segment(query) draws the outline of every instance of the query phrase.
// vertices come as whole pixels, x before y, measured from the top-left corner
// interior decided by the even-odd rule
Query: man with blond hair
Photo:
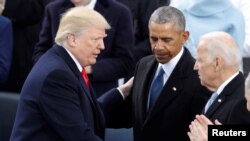
[[[54,39],[59,26],[59,19],[62,13],[68,9],[74,7],[82,6],[87,7],[93,9],[103,15],[109,24],[111,25],[112,29],[107,31],[108,36],[104,40],[105,49],[102,51],[97,60],[98,60],[96,64],[88,66],[86,69],[89,79],[92,84],[93,88],[95,88],[96,94],[99,97],[105,92],[114,87],[118,86],[117,80],[121,78],[125,77],[130,73],[132,66],[133,57],[132,50],[134,37],[133,36],[133,29],[131,12],[129,10],[126,6],[120,3],[115,0],[55,0],[48,4],[45,9],[45,14],[43,22],[41,32],[40,30],[39,40],[35,46],[33,55],[33,59],[34,63],[54,44]]]
[[[20,99],[15,121],[10,141],[25,141],[29,140],[36,141],[59,141],[63,140],[68,141],[100,141],[104,139],[105,124],[105,120],[103,112],[100,107],[96,98],[94,92],[86,74],[85,67],[96,63],[96,59],[100,53],[104,48],[103,39],[107,36],[105,31],[111,27],[102,15],[92,9],[81,7],[76,7],[71,9],[62,16],[57,34],[55,40],[56,44],[42,56],[33,68],[25,82],[20,95]],[[110,93],[105,93],[106,98],[101,102],[102,108],[106,110],[105,115],[119,107],[118,104],[122,103],[124,98],[128,95],[129,91],[128,85],[124,84],[117,89],[113,89]],[[108,105],[113,105],[112,108],[107,108]]]

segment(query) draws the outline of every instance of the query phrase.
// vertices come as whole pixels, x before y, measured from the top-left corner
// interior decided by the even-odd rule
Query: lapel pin
[[[223,100],[219,99],[218,98],[218,102],[221,102]]]
[[[174,92],[175,91],[178,89],[175,87],[172,88]]]

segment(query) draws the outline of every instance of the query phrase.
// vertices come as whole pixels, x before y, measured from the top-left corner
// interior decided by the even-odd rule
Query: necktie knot
[[[205,107],[205,114],[209,108],[217,97],[219,95],[215,92],[214,92],[208,101]]]
[[[88,88],[90,87],[90,84],[88,76],[86,71],[84,67],[83,66],[81,74],[84,80],[84,81]]]
[[[148,104],[149,108],[149,109],[153,106],[157,99],[160,94],[161,91],[163,87],[164,81],[163,83],[163,79],[164,71],[162,67],[161,67],[158,74],[155,78],[152,84],[150,91],[149,106]]]

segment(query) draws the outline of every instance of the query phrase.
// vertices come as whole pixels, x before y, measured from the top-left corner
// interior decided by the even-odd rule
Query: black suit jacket
[[[148,56],[140,60],[137,65],[135,74],[134,85],[132,91],[132,101],[133,106],[132,106],[134,118],[134,137],[135,141],[150,141],[154,140],[161,141],[167,140],[174,141],[183,141],[188,140],[187,132],[189,127],[189,125],[194,118],[196,114],[199,114],[202,110],[208,97],[208,95],[205,88],[201,86],[198,76],[197,72],[193,70],[194,63],[195,61],[190,54],[187,49],[184,49],[184,53],[174,69],[168,80],[164,86],[162,91],[152,110],[147,113],[147,102],[150,86],[155,72],[157,68],[157,61],[153,55]]]
[[[122,97],[116,89],[113,89],[111,94],[105,94],[107,98],[101,101],[101,108],[97,101],[93,89],[89,90],[85,84],[79,70],[74,62],[65,49],[56,45],[54,47],[47,51],[35,65],[24,84],[21,93],[15,121],[10,141],[25,141],[29,140],[40,141],[59,141],[63,140],[70,141],[100,141],[104,139],[105,120],[102,108],[104,109],[107,115],[117,108],[123,101]],[[113,108],[104,108],[109,105],[113,105]]]
[[[97,58],[97,63],[93,67],[93,75],[89,78],[92,84],[95,89],[98,96],[110,89],[117,86],[117,81],[118,79],[126,76],[131,70],[133,58],[132,53],[133,40],[132,23],[132,17],[129,9],[120,3],[113,0],[98,0],[94,8],[94,9],[104,16],[111,26],[111,30],[106,31],[108,36],[104,39],[105,48]],[[40,31],[39,41],[36,45],[34,52],[33,60],[37,61],[40,56],[45,52],[53,45],[54,41],[59,25],[60,15],[68,9],[73,7],[73,4],[68,0],[57,0],[48,4],[45,10],[45,15],[41,32]]]
[[[213,121],[217,119],[223,124],[250,124],[250,112],[248,111],[247,110],[246,105],[246,101],[244,97],[244,77],[242,73],[240,72],[223,90],[219,96],[215,99],[213,103],[210,107],[205,114],[207,117]]]
[[[40,29],[40,21],[42,20],[44,11],[44,5],[50,0],[6,0],[5,8],[2,14],[7,17],[12,21],[13,33],[13,54],[9,77],[8,81],[5,83],[0,85],[0,91],[13,91],[19,93],[24,82],[28,74],[32,67],[32,55],[34,48],[35,43],[37,42]]]

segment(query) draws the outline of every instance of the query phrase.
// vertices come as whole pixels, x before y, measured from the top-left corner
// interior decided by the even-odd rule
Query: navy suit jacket
[[[8,77],[10,69],[12,58],[13,42],[12,25],[10,20],[0,15],[0,83],[2,83],[6,81]]]
[[[111,25],[111,30],[106,31],[108,36],[104,39],[105,48],[97,58],[97,63],[93,67],[93,75],[89,78],[92,84],[95,89],[98,96],[105,92],[111,88],[117,86],[117,81],[118,79],[126,76],[131,71],[133,58],[132,53],[133,42],[132,21],[132,17],[130,12],[128,8],[118,2],[111,0],[98,0],[94,8],[97,11],[102,14]],[[39,41],[36,45],[34,52],[33,60],[37,61],[40,56],[45,52],[53,45],[56,34],[59,26],[59,20],[62,13],[74,6],[69,0],[57,0],[48,4],[45,10],[45,17],[43,23],[42,29],[40,33]]]
[[[89,90],[85,84],[79,70],[74,62],[63,47],[62,47],[56,45],[45,53],[34,66],[25,82],[20,95],[20,99],[18,107],[15,121],[10,141],[26,141],[30,140],[39,141],[59,141],[63,140],[68,141],[99,141],[104,139],[105,119],[102,109],[103,108],[106,114],[113,113],[109,111],[119,107],[119,103],[123,102],[122,96],[119,94],[118,90],[114,89],[101,101],[101,107],[94,95],[93,89]],[[113,105],[113,108],[105,108],[106,105]]]
[[[209,119],[213,121],[217,119],[223,124],[250,124],[250,112],[248,111],[247,110],[246,105],[246,101],[244,95],[244,79],[245,81],[243,74],[240,72],[223,90],[220,95],[216,98],[210,107],[205,114]]]
[[[198,76],[197,72],[193,70],[194,65],[195,61],[191,55],[186,48],[185,48],[182,56],[174,69],[167,82],[166,82],[160,95],[154,106],[151,110],[147,112],[147,108],[148,96],[151,83],[155,72],[157,68],[158,63],[153,55],[148,56],[141,59],[138,63],[136,69],[134,81],[134,85],[132,91],[132,106],[134,118],[134,141],[153,141],[151,140],[163,141],[167,140],[172,141],[188,141],[189,139],[187,133],[189,129],[189,125],[195,117],[195,115],[200,113],[206,102],[208,98],[207,88],[201,86]]]

